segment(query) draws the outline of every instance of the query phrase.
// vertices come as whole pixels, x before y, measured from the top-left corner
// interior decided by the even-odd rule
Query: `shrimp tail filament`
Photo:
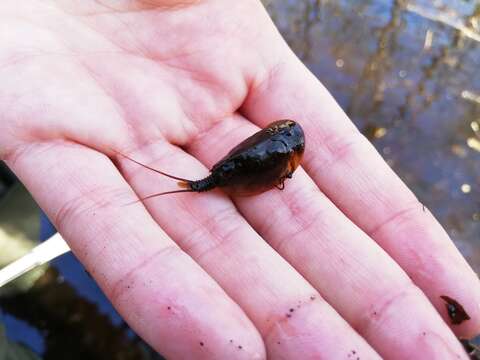
[[[114,150],[117,154],[141,166],[167,177],[177,180],[181,181],[182,183],[186,183],[188,184],[192,182],[191,180],[175,176],[164,172],[144,164],[124,154]]]

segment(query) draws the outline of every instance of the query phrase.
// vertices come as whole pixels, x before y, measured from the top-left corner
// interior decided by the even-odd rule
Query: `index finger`
[[[221,359],[265,359],[265,351],[263,342],[255,327],[242,310],[204,270],[174,243],[150,216],[141,203],[125,207],[134,197],[133,191],[114,165],[105,155],[81,145],[65,141],[52,141],[43,143],[36,143],[23,147],[6,160],[8,164],[25,184],[52,220],[59,231],[129,325],[158,351],[169,358]],[[241,351],[231,343],[230,338],[243,345]]]
[[[480,331],[480,288],[478,278],[440,225],[389,167],[375,149],[358,130],[323,86],[285,46],[281,62],[269,66],[267,72],[252,82],[250,93],[242,108],[245,115],[259,126],[264,126],[274,120],[289,118],[299,122],[305,130],[307,143],[303,166],[324,193],[353,221],[387,251],[394,260],[399,263],[417,285],[422,289],[445,319],[459,336],[472,336]],[[471,319],[456,325],[448,312],[443,296],[448,296],[462,306]]]

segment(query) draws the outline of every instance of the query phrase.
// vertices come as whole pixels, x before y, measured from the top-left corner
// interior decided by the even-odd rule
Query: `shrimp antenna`
[[[192,182],[192,180],[187,179],[171,175],[154,168],[153,168],[138,161],[126,155],[115,150],[113,150],[115,153],[125,158],[126,158],[135,163],[150,170],[170,178],[188,183]],[[182,192],[187,190],[181,190]],[[157,194],[158,196],[162,194]]]

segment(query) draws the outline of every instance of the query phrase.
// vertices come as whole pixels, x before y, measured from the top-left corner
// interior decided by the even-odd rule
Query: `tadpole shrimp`
[[[305,147],[305,138],[303,130],[299,124],[292,120],[280,120],[271,123],[266,127],[246,139],[236,146],[225,156],[213,166],[208,176],[199,180],[191,180],[171,175],[141,163],[125,155],[118,153],[122,156],[148,169],[178,181],[178,185],[183,189],[152,194],[139,200],[141,201],[163,195],[184,192],[205,192],[219,187],[228,194],[235,195],[252,195],[264,192],[274,187],[283,190],[285,180],[290,178],[302,160]]]

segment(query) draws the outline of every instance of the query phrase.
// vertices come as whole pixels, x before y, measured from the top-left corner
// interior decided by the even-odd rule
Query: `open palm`
[[[166,358],[218,359],[255,358],[329,359],[418,358],[466,358],[450,327],[442,294],[457,300],[472,318],[454,326],[457,336],[473,336],[480,328],[480,289],[478,280],[440,226],[361,135],[322,86],[293,55],[275,29],[259,1],[181,1],[169,0],[73,1],[3,0],[0,5],[0,155],[22,180],[127,322]],[[179,194],[126,205],[137,197],[176,188],[175,183],[114,154],[121,151],[144,163],[181,177],[199,178],[234,145],[272,121],[290,117],[304,126],[307,140],[304,164],[282,191],[275,189],[255,197],[229,198],[219,191],[203,194]]]

